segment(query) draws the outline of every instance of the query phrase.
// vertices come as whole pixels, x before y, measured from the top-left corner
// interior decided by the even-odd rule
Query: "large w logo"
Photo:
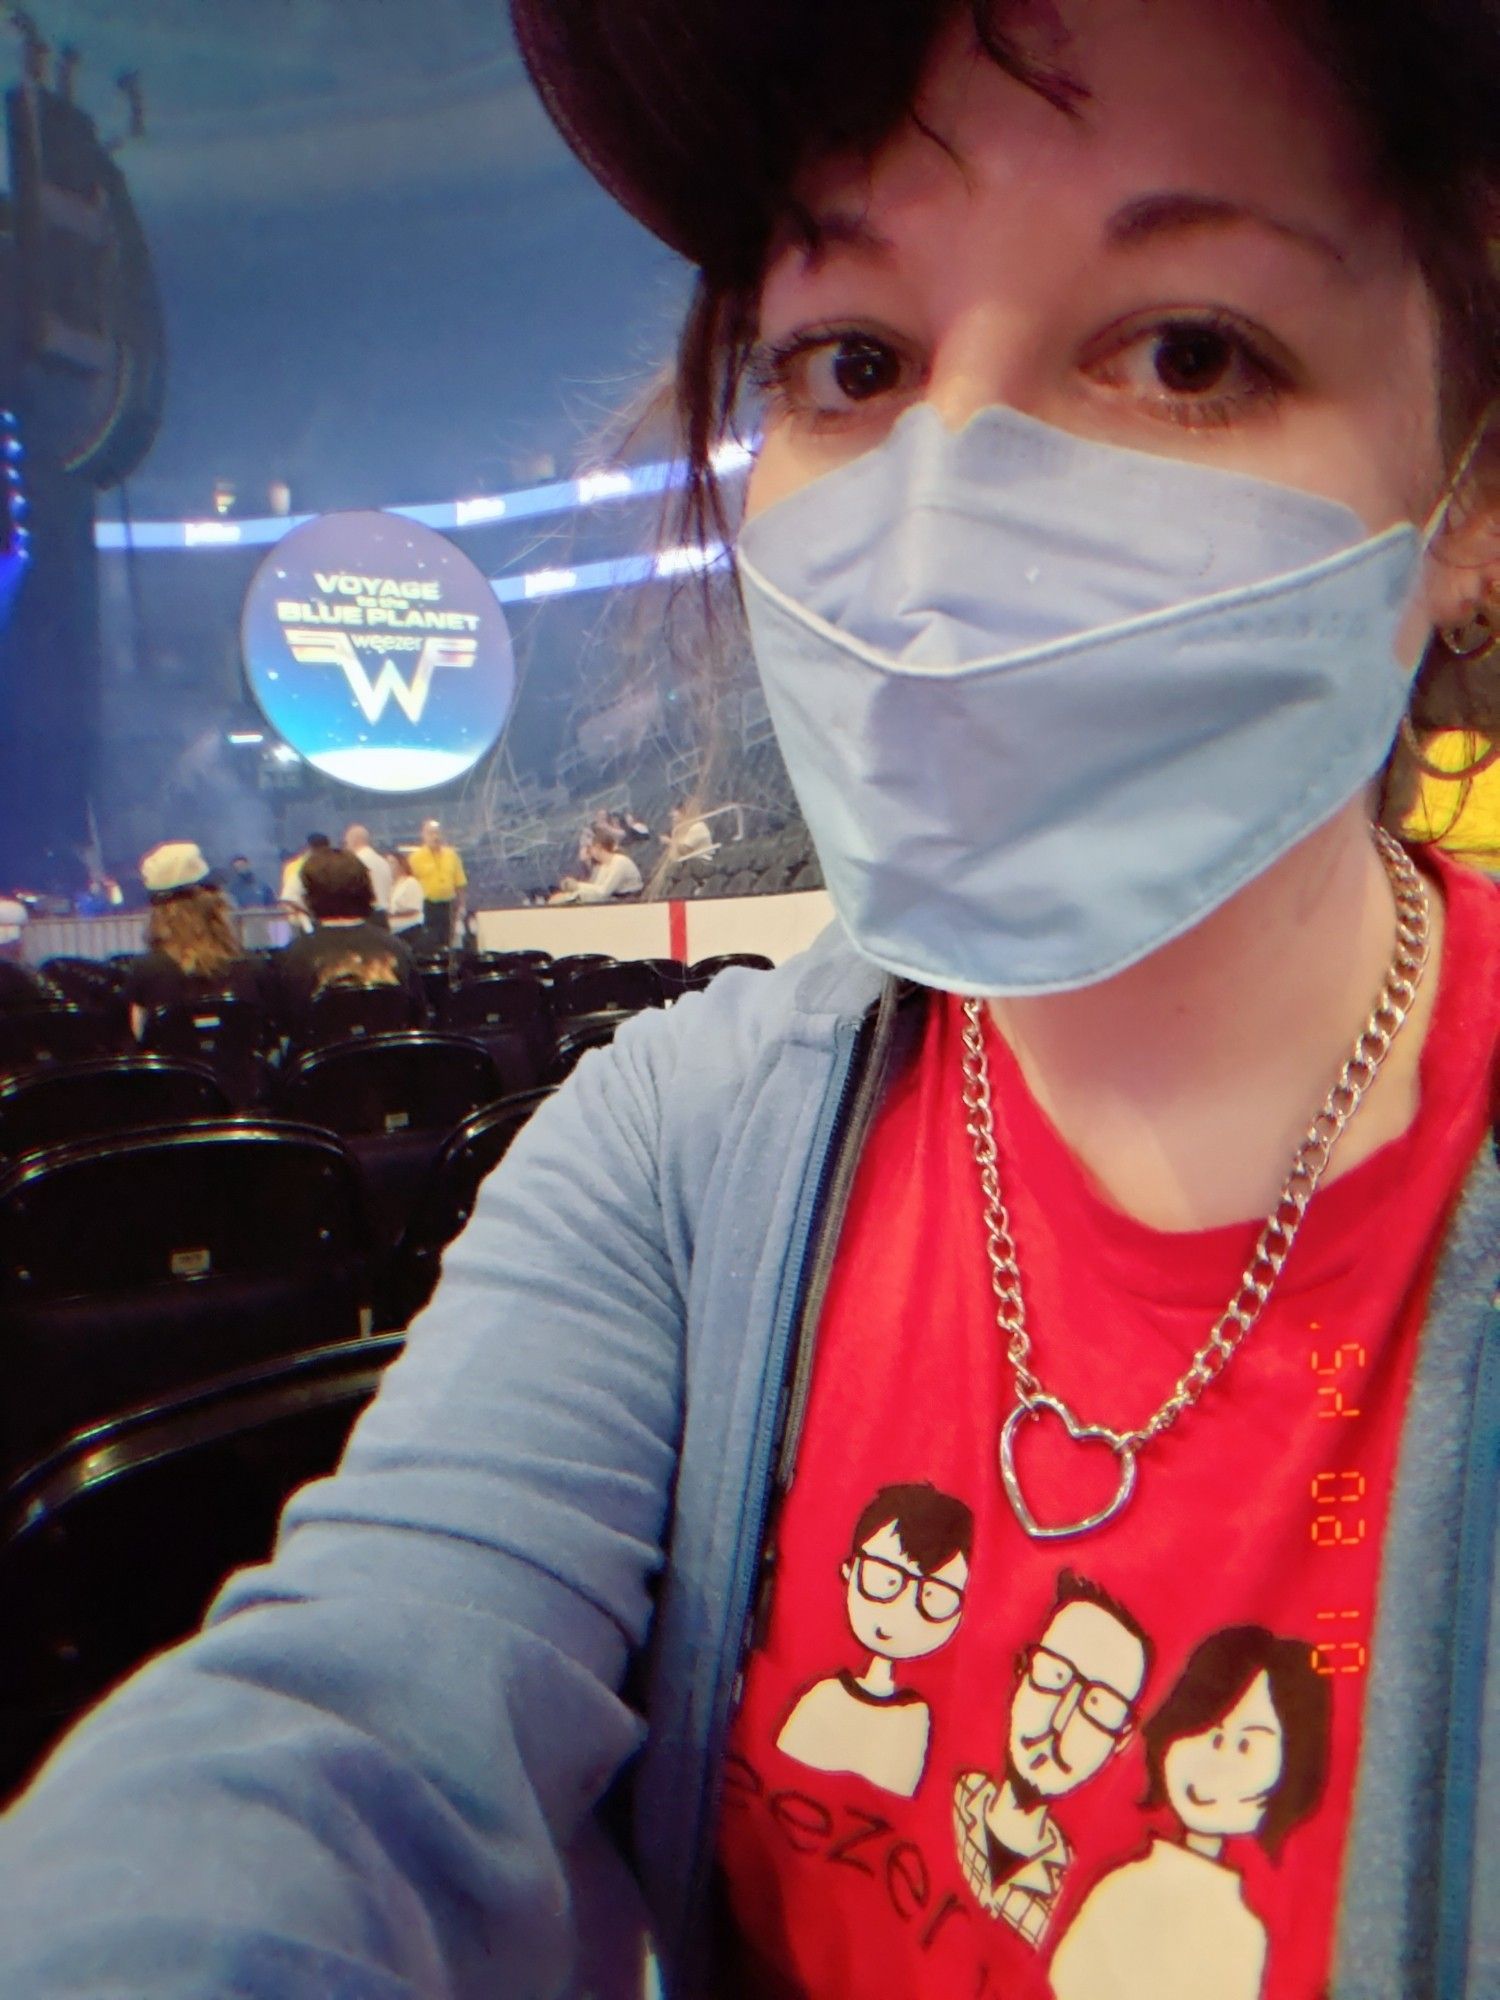
[[[420,721],[429,695],[434,671],[440,667],[469,668],[474,665],[478,642],[473,638],[427,636],[423,641],[409,686],[392,660],[386,657],[373,683],[347,632],[291,627],[284,632],[291,653],[298,663],[336,665],[342,670],[367,722],[378,723],[393,697],[413,725]]]

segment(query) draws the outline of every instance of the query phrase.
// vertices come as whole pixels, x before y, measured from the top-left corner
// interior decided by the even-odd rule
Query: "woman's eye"
[[[1191,426],[1231,423],[1251,413],[1256,406],[1273,399],[1288,385],[1289,375],[1242,330],[1213,319],[1185,317],[1160,321],[1120,342],[1094,369],[1095,378],[1107,387],[1128,392],[1152,414]]]
[[[851,333],[827,335],[801,335],[759,354],[752,364],[752,379],[770,403],[795,416],[833,419],[904,390],[911,372],[905,356],[891,343],[871,334]]]

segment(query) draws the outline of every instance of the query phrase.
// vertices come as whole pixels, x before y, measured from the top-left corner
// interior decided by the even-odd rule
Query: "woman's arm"
[[[644,1635],[673,1467],[680,1403],[680,1301],[657,1216],[655,1057],[668,1061],[670,1034],[655,1017],[626,1030],[610,1055],[590,1057],[490,1180],[438,1294],[358,1430],[338,1476],[307,1488],[290,1506],[274,1561],[231,1582],[205,1634],[149,1668],[74,1733],[0,1830],[0,1991],[37,2000],[242,1993],[291,2000],[556,1994],[566,1982],[573,1936],[563,1855],[641,1731],[615,1693],[630,1653]]]

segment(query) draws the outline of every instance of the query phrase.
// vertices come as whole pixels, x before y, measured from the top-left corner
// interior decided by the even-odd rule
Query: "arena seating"
[[[380,1281],[376,1309],[378,1326],[405,1327],[430,1299],[438,1277],[442,1252],[467,1224],[484,1177],[501,1161],[515,1137],[552,1092],[550,1087],[509,1096],[475,1111],[451,1132],[436,1160]]]
[[[232,1108],[221,1084],[206,1065],[147,1055],[118,1055],[49,1065],[0,1078],[0,1155],[7,1157],[87,1137],[197,1119],[227,1116]]]
[[[170,1399],[146,1403],[74,1435],[10,1482],[0,1503],[0,1758],[0,1803],[19,1789],[57,1738],[106,1690],[151,1655],[196,1628],[228,1572],[268,1556],[283,1505],[295,1488],[335,1467],[353,1422],[404,1342],[398,1334],[315,1348],[232,1374]]]
[[[309,1005],[305,1021],[296,1027],[291,1038],[298,1048],[320,1047],[335,1042],[405,1029],[419,1024],[411,995],[402,985],[374,986],[334,981],[315,994]]]
[[[571,1017],[558,1030],[545,1081],[554,1086],[565,1080],[588,1050],[608,1044],[629,1015],[619,1009]]]
[[[441,1025],[447,1030],[477,1040],[494,1061],[505,1093],[531,1089],[540,1079],[551,1051],[553,1035],[553,999],[551,986],[530,971],[507,974],[490,970],[481,960],[477,974],[447,988],[442,996]]]
[[[140,1045],[146,1051],[205,1063],[217,1076],[236,1105],[249,1106],[259,1102],[264,1093],[270,1025],[263,1008],[249,1000],[223,995],[156,1008],[147,1016]]]
[[[654,966],[642,960],[582,967],[563,980],[554,977],[553,994],[554,1014],[560,1025],[577,1017],[611,1010],[628,1013],[665,1005],[663,981]]]
[[[23,1156],[0,1175],[0,1468],[13,1469],[84,1425],[236,1368],[366,1331],[373,1283],[373,1252],[356,1168],[342,1145],[325,1131],[243,1117],[73,1142]]]
[[[503,1095],[501,1079],[491,1058],[477,1042],[460,1036],[409,1030],[330,1046],[299,1056],[277,1086],[277,1101],[287,1114],[328,1128],[342,1137],[361,1168],[377,1242],[387,1246],[400,1238],[422,1183],[450,1130],[475,1110]]]
[[[112,1021],[100,1012],[64,1004],[0,1010],[0,1074],[9,1074],[22,1067],[53,1062],[62,1062],[116,1052],[121,1045],[121,1034]]]

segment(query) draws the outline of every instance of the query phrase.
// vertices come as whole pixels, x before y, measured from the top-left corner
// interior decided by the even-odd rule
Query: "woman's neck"
[[[1338,1073],[1387,976],[1395,943],[1395,901],[1361,801],[1356,801],[1187,935],[1105,983],[1064,995],[991,1001],[991,1013],[1040,1105],[1101,1190],[1127,1213],[1160,1229],[1200,1229],[1259,1217],[1271,1209],[1298,1143]],[[1442,931],[1441,897],[1433,891],[1429,969],[1410,1019],[1336,1152],[1327,1177],[1336,1178],[1407,1127],[1416,1112],[1419,1052],[1435,995]]]

